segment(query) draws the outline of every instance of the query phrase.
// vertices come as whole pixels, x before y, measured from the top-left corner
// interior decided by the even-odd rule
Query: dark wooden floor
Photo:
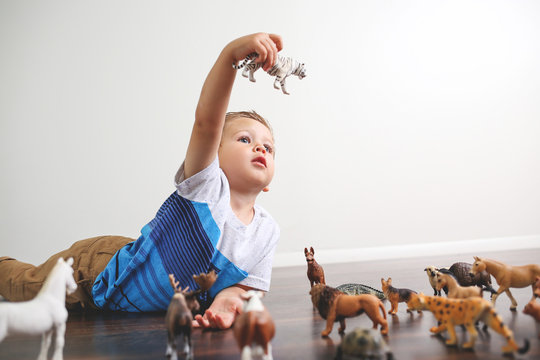
[[[164,313],[137,314],[107,313],[77,314],[71,313],[67,324],[64,359],[165,359],[166,333],[164,326]],[[272,342],[274,359],[332,359],[341,339],[337,331],[337,323],[329,338],[321,338],[320,334],[326,322],[313,311],[309,295],[309,285],[306,275],[306,266],[274,269],[272,291],[263,299],[276,323],[276,335]],[[387,339],[396,359],[502,359],[501,347],[505,343],[500,335],[492,331],[485,333],[481,332],[473,352],[446,347],[443,338],[430,335],[429,330],[436,322],[431,313],[408,315],[405,310],[405,304],[400,304],[398,314],[389,318],[389,334]],[[448,266],[457,261],[472,262],[472,253],[458,256],[324,265],[328,285],[335,286],[350,282],[356,282],[380,288],[380,278],[392,276],[394,286],[410,288],[432,294],[424,269],[427,265]],[[529,316],[520,312],[533,294],[530,288],[512,290],[518,302],[518,312],[509,311],[510,302],[504,294],[499,297],[496,308],[514,332],[518,344],[522,345],[525,337],[529,339],[531,347],[526,355],[514,355],[519,359],[540,359],[539,325]],[[208,331],[194,330],[195,359],[240,359],[240,354],[231,331]],[[0,359],[35,359],[39,351],[40,337],[11,336],[0,343]],[[478,254],[516,265],[540,262],[540,249]],[[347,320],[347,329],[371,326],[371,321],[364,315]],[[458,327],[457,331],[463,343],[464,332]],[[298,257],[303,257],[303,252],[299,251]],[[391,305],[385,303],[388,310]]]

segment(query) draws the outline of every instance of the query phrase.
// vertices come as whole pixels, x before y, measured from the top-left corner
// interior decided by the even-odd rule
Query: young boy
[[[239,295],[249,289],[269,290],[273,255],[279,236],[279,228],[270,215],[254,203],[260,191],[267,191],[274,174],[274,141],[271,129],[267,122],[255,112],[226,113],[236,73],[232,66],[254,52],[259,55],[256,61],[262,63],[265,71],[273,66],[282,47],[281,37],[272,34],[258,33],[238,38],[225,46],[204,83],[195,115],[195,122],[184,162],[175,176],[176,190],[163,204],[152,221],[142,228],[141,235],[138,240],[116,236],[105,236],[78,241],[71,248],[53,256],[38,267],[7,257],[0,258],[0,294],[12,302],[34,298],[59,257],[74,257],[74,276],[79,285],[77,291],[66,299],[68,308],[83,307],[125,311],[150,311],[166,309],[173,293],[167,276],[172,272],[182,287],[198,288],[191,275],[215,269],[218,273],[217,281],[201,300],[211,304],[202,316],[196,315],[194,326],[221,328],[230,328],[242,304]]]

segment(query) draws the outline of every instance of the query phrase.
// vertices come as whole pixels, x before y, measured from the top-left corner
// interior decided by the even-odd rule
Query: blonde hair
[[[264,126],[268,128],[272,136],[274,139],[274,135],[273,130],[270,124],[267,120],[255,111],[253,110],[252,110],[250,111],[230,112],[226,113],[225,120],[225,124],[229,121],[234,119],[244,117],[242,118],[247,118],[255,120],[263,124]]]

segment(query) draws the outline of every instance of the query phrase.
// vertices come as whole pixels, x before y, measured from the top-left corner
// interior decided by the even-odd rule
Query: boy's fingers
[[[268,34],[269,38],[272,40],[276,47],[278,52],[282,50],[283,46],[282,36],[275,34]]]
[[[257,56],[256,62],[264,64],[267,58],[268,52],[264,44],[261,44],[256,52],[258,53],[258,58]]]
[[[196,315],[195,318],[195,320],[193,320],[192,325],[194,325],[196,327],[200,327],[204,328],[208,327],[208,322],[200,315]]]
[[[265,40],[265,45],[268,49],[268,53],[266,63],[269,69],[270,68],[275,65],[275,64],[277,60],[277,55],[278,51],[275,43],[269,39]]]
[[[221,329],[225,329],[229,327],[225,322],[225,321],[222,316],[216,315],[216,323],[217,327]]]
[[[207,319],[209,324],[208,327],[214,328],[218,327],[216,325],[216,320],[215,315],[211,312],[213,311],[207,310],[205,313],[205,315]]]

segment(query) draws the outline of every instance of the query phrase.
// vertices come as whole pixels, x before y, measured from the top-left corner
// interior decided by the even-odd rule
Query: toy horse
[[[265,294],[260,291],[250,290],[240,296],[244,300],[243,311],[237,317],[235,321],[233,330],[234,336],[241,351],[241,359],[250,360],[255,358],[272,359],[272,354],[270,342],[275,334],[275,324],[270,314],[260,300]]]
[[[498,261],[484,258],[481,258],[474,256],[475,261],[471,270],[471,274],[473,275],[485,270],[490,274],[494,276],[500,288],[497,291],[492,297],[492,301],[494,306],[498,296],[504,291],[510,299],[512,303],[510,310],[516,310],[517,304],[509,289],[510,287],[519,288],[523,288],[531,285],[533,292],[533,299],[535,290],[534,285],[536,281],[536,277],[540,275],[540,265],[532,264],[521,266],[511,266]]]
[[[27,334],[32,335],[43,334],[40,353],[38,359],[47,359],[48,350],[51,342],[53,331],[56,333],[53,359],[58,360],[63,359],[64,334],[68,315],[65,305],[66,291],[68,295],[76,291],[77,285],[73,277],[73,257],[65,261],[61,257],[46,279],[41,289],[33,300],[13,303],[8,302],[0,303],[0,342],[9,334]]]

